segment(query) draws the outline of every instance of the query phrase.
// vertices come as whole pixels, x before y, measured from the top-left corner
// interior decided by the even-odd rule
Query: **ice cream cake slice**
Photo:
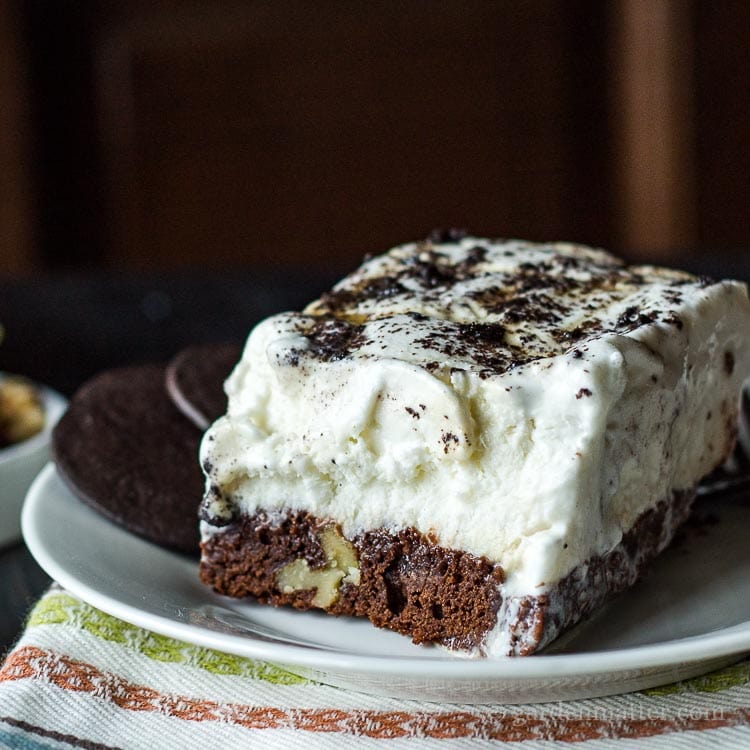
[[[359,616],[413,638],[477,656],[532,654],[601,604],[607,596],[632,585],[647,563],[665,547],[688,515],[697,482],[725,460],[734,445],[740,388],[749,371],[750,305],[745,285],[648,266],[627,266],[611,254],[585,246],[450,237],[401,246],[370,260],[301,312],[283,313],[264,320],[250,334],[241,359],[226,383],[229,410],[205,434],[200,452],[207,485],[201,512],[202,580],[224,595]]]

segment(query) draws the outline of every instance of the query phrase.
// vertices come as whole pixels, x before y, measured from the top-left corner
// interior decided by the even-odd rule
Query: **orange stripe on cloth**
[[[88,694],[129,711],[152,712],[188,721],[219,721],[257,730],[284,729],[312,732],[337,733],[375,738],[426,737],[435,739],[476,738],[507,741],[550,740],[577,742],[605,738],[641,738],[679,731],[704,730],[750,723],[750,709],[743,708],[702,713],[696,711],[683,716],[651,718],[629,718],[569,717],[554,715],[538,716],[506,709],[477,712],[467,711],[393,711],[322,709],[283,709],[197,699],[160,692],[148,687],[131,683],[114,674],[101,671],[92,665],[28,645],[11,654],[0,672],[0,683],[28,679],[42,680],[68,691]]]

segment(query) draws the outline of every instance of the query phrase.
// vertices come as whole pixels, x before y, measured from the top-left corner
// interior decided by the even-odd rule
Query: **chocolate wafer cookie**
[[[227,401],[222,385],[241,356],[242,346],[234,343],[191,345],[176,355],[169,364],[166,371],[166,385],[168,393],[180,411],[203,431],[226,411]]]
[[[148,365],[110,370],[95,377],[79,389],[53,433],[52,452],[61,476],[80,499],[117,524],[162,546],[194,554],[198,554],[199,542],[197,511],[203,489],[203,478],[197,461],[201,431],[178,411],[165,392],[165,368]]]

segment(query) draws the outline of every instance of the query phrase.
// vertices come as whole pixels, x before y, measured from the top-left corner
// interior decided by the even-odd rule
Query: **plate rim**
[[[48,549],[37,526],[37,516],[51,485],[57,481],[66,493],[72,494],[60,479],[53,462],[49,462],[35,478],[25,498],[21,520],[24,541],[39,565],[64,588],[91,606],[131,624],[165,636],[230,654],[292,667],[352,673],[408,676],[413,679],[433,679],[499,681],[522,681],[543,678],[565,678],[666,669],[750,652],[750,619],[729,627],[693,636],[634,647],[582,653],[540,654],[528,657],[501,657],[486,659],[474,659],[451,656],[423,658],[395,655],[375,655],[329,649],[323,646],[303,645],[258,639],[250,633],[241,636],[216,632],[194,623],[182,622],[171,617],[150,612],[118,600],[116,596],[99,591],[77,577],[55,558]],[[117,532],[143,544],[157,546],[115,525],[81,502],[79,511],[91,514]],[[159,548],[164,554],[179,556],[167,549]]]

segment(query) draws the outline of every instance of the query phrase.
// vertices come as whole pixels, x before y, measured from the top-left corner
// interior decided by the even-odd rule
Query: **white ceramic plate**
[[[746,541],[750,503],[724,501],[715,505],[718,522],[688,531],[686,541],[671,548],[659,560],[649,577],[558,643],[553,653],[524,658],[469,660],[450,656],[440,649],[414,646],[404,637],[374,628],[366,621],[278,609],[217,596],[198,581],[196,562],[128,534],[77,501],[63,484],[53,466],[47,466],[31,487],[24,507],[22,523],[26,543],[42,567],[63,586],[95,607],[129,622],[167,636],[230,653],[274,662],[327,684],[395,697],[469,703],[550,701],[622,693],[691,677],[733,662],[750,649],[750,548]]]
[[[49,443],[52,430],[67,406],[67,400],[56,392],[43,386],[38,386],[45,412],[45,425],[41,432],[19,443],[0,449],[0,547],[21,539],[20,516],[24,497],[32,481],[49,459]],[[4,377],[4,373],[0,373],[0,378]]]

